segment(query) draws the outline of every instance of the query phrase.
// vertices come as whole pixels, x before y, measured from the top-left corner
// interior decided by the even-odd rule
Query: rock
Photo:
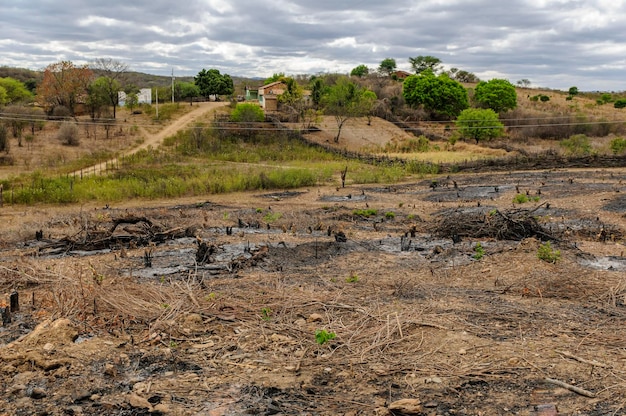
[[[33,399],[41,399],[47,397],[47,393],[46,390],[40,387],[35,387],[31,389],[33,390],[27,390],[27,395]]]
[[[419,415],[422,411],[421,401],[418,399],[402,399],[391,403],[388,407],[389,411],[396,415]]]
[[[128,397],[128,402],[131,407],[136,408],[147,409],[152,412],[152,406],[148,401],[148,400],[135,394],[131,393]]]
[[[306,320],[302,318],[298,319],[293,323],[298,327],[301,328],[305,326],[306,324]]]
[[[83,401],[90,398],[92,394],[89,390],[79,390],[72,392],[71,397],[74,403]]]

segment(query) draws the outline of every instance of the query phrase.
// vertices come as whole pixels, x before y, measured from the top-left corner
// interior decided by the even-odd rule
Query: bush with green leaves
[[[231,114],[231,120],[235,122],[263,122],[265,119],[265,115],[262,108],[258,105],[250,103],[237,104],[237,105]]]
[[[538,249],[537,256],[539,259],[550,263],[556,263],[560,259],[561,255],[560,250],[556,250],[552,248],[551,244],[549,241],[540,245]]]
[[[619,99],[614,102],[614,108],[620,109],[626,107],[626,99],[622,98],[624,99]]]
[[[592,150],[590,139],[586,135],[582,134],[576,134],[567,139],[564,139],[559,142],[560,146],[566,149],[569,154],[577,156],[582,156],[591,154]]]
[[[486,253],[481,243],[479,241],[474,248],[474,253],[472,256],[475,260],[479,260],[483,258]]]
[[[496,112],[491,109],[480,109],[470,108],[462,111],[456,121],[456,125],[463,136],[471,138],[475,140],[477,144],[481,141],[486,141],[501,136],[504,132],[504,125],[500,121]]]
[[[613,154],[618,155],[622,154],[626,152],[626,139],[622,138],[614,138],[610,143],[610,147]]]
[[[540,101],[545,102],[546,102],[550,100],[550,97],[546,95],[543,95],[543,94],[539,96]]]
[[[513,109],[517,107],[517,95],[515,87],[508,80],[502,79],[491,79],[493,80],[479,82],[475,88],[474,99],[483,107],[489,108],[498,113]]]
[[[0,152],[3,151],[8,154],[10,150],[10,145],[8,132],[7,129],[4,124],[0,124]]]
[[[437,76],[432,72],[427,70],[418,75],[413,75],[406,78],[403,84],[403,96],[407,104],[414,107],[421,106],[426,110],[434,114],[450,118],[457,116],[462,111],[469,107],[468,95],[466,89],[457,81],[450,79],[447,75],[443,74]]]

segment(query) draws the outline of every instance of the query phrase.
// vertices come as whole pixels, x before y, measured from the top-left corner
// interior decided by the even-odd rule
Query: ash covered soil
[[[399,185],[352,185],[345,188],[320,187],[293,191],[215,196],[206,200],[158,202],[119,206],[47,208],[2,207],[0,215],[6,225],[0,233],[0,303],[10,311],[10,293],[19,296],[19,306],[0,328],[0,415],[241,415],[401,415],[614,415],[626,413],[626,264],[624,253],[626,214],[626,169],[610,169],[445,176]],[[541,249],[553,257],[551,262],[538,258]]]

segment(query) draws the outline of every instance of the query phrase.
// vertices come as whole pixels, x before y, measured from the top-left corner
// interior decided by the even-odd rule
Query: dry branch
[[[596,397],[594,393],[589,391],[572,385],[561,381],[549,378],[545,378],[545,382],[553,384],[559,386],[576,393],[583,396],[591,398],[592,398]]]

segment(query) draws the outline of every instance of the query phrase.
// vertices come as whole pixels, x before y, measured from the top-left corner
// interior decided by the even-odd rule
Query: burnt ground
[[[624,254],[626,215],[626,170],[609,169],[444,176],[412,183],[385,186],[367,185],[211,197],[208,201],[147,202],[141,206],[81,207],[60,209],[3,207],[0,212],[7,227],[1,233],[0,293],[6,306],[11,292],[19,293],[20,307],[0,329],[0,414],[221,415],[255,414],[362,415],[407,414],[391,405],[401,399],[420,400],[413,415],[617,415],[626,413],[626,258]],[[561,257],[553,263],[538,259],[538,249],[548,240]],[[520,238],[497,239],[489,232],[522,224]],[[517,194],[528,195],[530,202],[513,204]]]

